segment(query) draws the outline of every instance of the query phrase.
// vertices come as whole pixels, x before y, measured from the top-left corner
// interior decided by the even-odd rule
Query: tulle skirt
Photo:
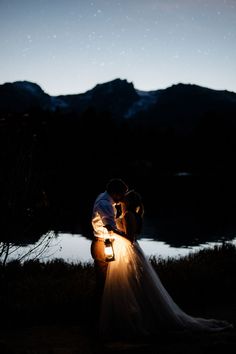
[[[113,244],[115,256],[115,261],[109,262],[101,307],[101,312],[99,329],[101,337],[131,337],[152,335],[161,331],[172,330],[219,331],[233,327],[228,322],[219,320],[198,318],[190,316],[180,309],[180,307],[175,303],[162,284],[156,272],[142,250],[138,242],[131,243],[130,241],[118,235]]]

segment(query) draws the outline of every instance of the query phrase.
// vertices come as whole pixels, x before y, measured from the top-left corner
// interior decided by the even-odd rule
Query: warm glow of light
[[[105,242],[105,247],[104,251],[106,258],[107,261],[115,259],[114,258],[114,253],[111,240],[107,239],[103,242]]]
[[[106,257],[111,258],[113,257],[113,251],[111,246],[106,246],[105,249],[105,253]]]

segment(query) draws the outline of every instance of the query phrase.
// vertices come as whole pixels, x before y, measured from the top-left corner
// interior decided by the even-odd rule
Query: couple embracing
[[[94,204],[92,219],[94,238],[91,245],[91,252],[94,262],[97,276],[98,296],[101,300],[99,330],[101,337],[112,339],[148,337],[164,331],[182,330],[197,331],[221,331],[234,327],[229,322],[220,320],[199,318],[188,315],[175,303],[162,284],[159,277],[138,243],[138,237],[142,229],[143,216],[144,212],[143,204],[140,194],[133,190],[129,191],[125,182],[120,179],[112,179],[107,184],[105,192],[99,194]],[[107,259],[105,254],[106,242],[111,242],[112,252],[111,262]],[[118,214],[116,209],[121,210]]]

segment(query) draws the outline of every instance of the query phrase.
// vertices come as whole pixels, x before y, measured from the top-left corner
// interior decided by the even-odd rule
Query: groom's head
[[[108,193],[116,203],[121,201],[124,197],[128,190],[128,186],[126,184],[122,179],[118,178],[114,178],[110,180],[109,180],[106,186],[106,189]]]

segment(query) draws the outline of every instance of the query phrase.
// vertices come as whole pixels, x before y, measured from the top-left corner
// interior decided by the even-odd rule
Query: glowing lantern
[[[104,252],[105,252],[106,261],[113,261],[115,260],[113,247],[112,244],[111,240],[109,239],[105,239],[104,244],[105,244],[105,248]]]

